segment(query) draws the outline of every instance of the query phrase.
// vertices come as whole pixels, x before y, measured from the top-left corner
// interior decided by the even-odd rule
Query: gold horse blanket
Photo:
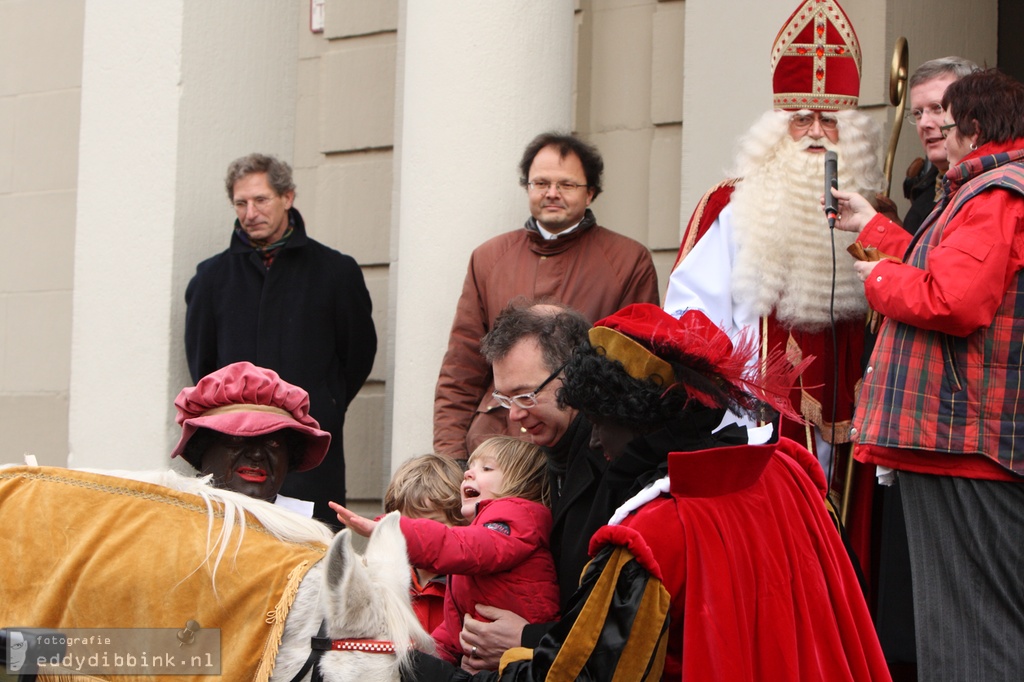
[[[190,620],[204,629],[220,628],[221,678],[235,680],[268,680],[283,632],[284,623],[303,576],[326,552],[325,545],[287,543],[272,536],[248,514],[242,542],[237,527],[214,574],[216,552],[207,547],[210,516],[202,498],[156,485],[108,476],[49,467],[14,467],[0,470],[0,552],[4,567],[0,581],[0,627],[51,628],[173,628],[183,631]],[[224,520],[214,502],[212,536],[216,539]]]

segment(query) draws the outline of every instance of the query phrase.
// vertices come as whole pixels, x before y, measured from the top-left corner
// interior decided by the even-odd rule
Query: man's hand
[[[473,673],[483,670],[496,670],[502,654],[508,649],[521,646],[523,628],[529,622],[513,612],[485,605],[477,605],[476,610],[479,615],[491,621],[477,620],[467,614],[464,618],[464,626],[460,634],[460,643],[465,654],[462,660],[462,668]]]
[[[361,516],[349,510],[336,502],[330,501],[329,504],[330,508],[336,512],[338,520],[347,527],[357,534],[365,537],[369,537],[379,522]]]

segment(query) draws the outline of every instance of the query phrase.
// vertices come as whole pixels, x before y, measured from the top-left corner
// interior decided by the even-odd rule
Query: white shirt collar
[[[554,233],[550,232],[543,227],[539,222],[539,221],[534,220],[539,232],[545,240],[553,240],[570,233],[577,229],[582,222],[582,219],[571,227],[561,231],[562,232]]]

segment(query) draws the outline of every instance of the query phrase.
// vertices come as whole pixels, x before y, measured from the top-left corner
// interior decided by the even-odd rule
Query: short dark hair
[[[570,134],[549,131],[541,134],[534,138],[526,147],[519,165],[520,173],[520,184],[525,188],[529,180],[529,172],[535,157],[544,148],[550,146],[557,147],[561,158],[565,158],[571,153],[578,157],[583,167],[588,188],[593,192],[592,198],[596,198],[602,191],[601,181],[604,167],[603,159],[595,147]]]
[[[213,445],[215,440],[228,434],[204,427],[199,427],[188,441],[182,452],[182,456],[195,470],[202,471],[202,460],[208,449]],[[304,436],[294,429],[286,428],[273,433],[281,436],[285,442],[288,453],[288,471],[296,471],[303,461],[308,444]]]
[[[537,301],[532,302],[522,298],[517,298],[504,308],[496,318],[492,329],[482,338],[480,352],[490,364],[503,359],[520,340],[530,337],[535,338],[541,349],[545,366],[552,372],[563,366],[569,359],[574,349],[587,342],[590,323],[581,313],[562,303]]]
[[[293,180],[291,167],[287,163],[272,156],[257,153],[253,153],[234,160],[229,165],[225,179],[225,185],[229,200],[233,200],[233,189],[237,181],[253,173],[265,173],[272,189],[279,195],[283,195],[289,192],[294,192],[296,188]]]
[[[908,88],[912,89],[921,84],[939,77],[950,75],[958,79],[980,70],[979,66],[973,61],[957,56],[948,56],[941,58],[930,60],[923,63],[916,69],[909,79]]]
[[[990,142],[1002,143],[1024,136],[1024,84],[994,68],[968,75],[950,84],[943,95],[942,106],[950,111],[959,133],[965,137],[978,133],[978,145]]]

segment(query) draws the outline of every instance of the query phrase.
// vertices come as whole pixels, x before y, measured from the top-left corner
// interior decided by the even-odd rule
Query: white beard
[[[845,249],[857,239],[855,233],[829,229],[820,201],[824,180],[824,155],[803,151],[812,141],[807,137],[795,143],[786,131],[776,143],[767,147],[765,137],[774,136],[779,129],[779,113],[789,120],[786,112],[772,112],[776,121],[766,116],[741,143],[749,153],[741,154],[742,178],[731,199],[738,251],[732,277],[733,299],[748,305],[759,317],[773,313],[787,327],[808,331],[820,330],[835,322],[863,317],[868,309],[862,286],[853,268],[853,260]],[[877,164],[878,135],[869,134],[879,127],[858,112],[838,112],[842,114],[856,114],[868,121],[865,134],[848,136],[840,118],[840,139],[853,138],[853,145],[816,141],[839,154],[839,187],[863,194],[871,199],[882,183]],[[835,291],[833,299],[833,236],[835,241]]]

